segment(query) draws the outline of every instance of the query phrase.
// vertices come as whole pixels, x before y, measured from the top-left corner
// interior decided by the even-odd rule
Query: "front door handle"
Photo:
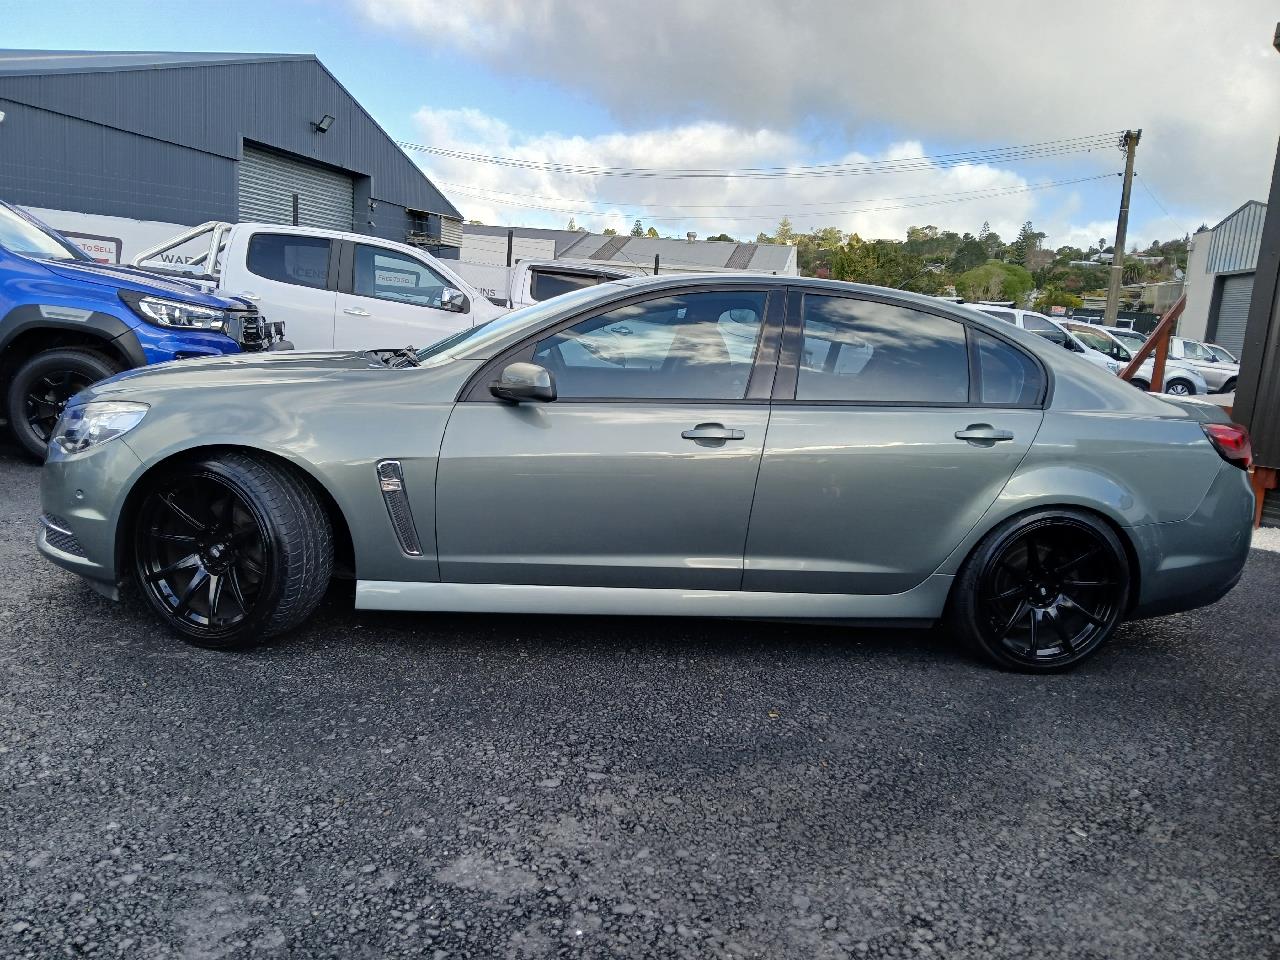
[[[342,309],[344,313],[352,316],[363,317],[367,317],[371,316],[370,312],[358,307],[350,307]]]
[[[739,429],[727,428],[718,423],[701,423],[690,429],[684,430],[681,434],[682,438],[693,441],[705,446],[716,446],[721,445],[728,440],[738,440],[745,439],[745,432]]]
[[[971,424],[966,429],[955,431],[955,438],[969,442],[976,445],[990,445],[997,442],[1011,441],[1015,438],[1012,431],[994,428],[988,424]]]

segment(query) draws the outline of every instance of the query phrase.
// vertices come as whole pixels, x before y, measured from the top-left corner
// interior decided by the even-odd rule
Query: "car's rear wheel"
[[[1190,396],[1195,394],[1195,389],[1191,382],[1183,379],[1173,379],[1166,382],[1163,392],[1170,395],[1177,396]]]
[[[134,571],[138,587],[161,617],[188,641],[200,646],[224,649],[244,647],[297,626],[316,608],[329,583],[333,560],[332,534],[328,518],[309,486],[289,469],[242,453],[230,452],[174,466],[150,483],[138,508],[134,530]]]
[[[1039,511],[1009,520],[987,535],[970,555],[955,584],[950,614],[952,626],[975,650],[1004,668],[1030,672],[1048,672],[1071,667],[1091,655],[1113,634],[1127,608],[1130,586],[1129,559],[1115,533],[1102,521],[1086,513],[1070,510]]]
[[[6,397],[6,412],[12,432],[21,446],[34,458],[44,461],[53,429],[67,402],[83,389],[118,372],[119,368],[107,358],[90,350],[66,348],[38,353],[23,362],[14,373]]]

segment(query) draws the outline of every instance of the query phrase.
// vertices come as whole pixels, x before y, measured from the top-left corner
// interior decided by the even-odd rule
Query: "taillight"
[[[1246,471],[1250,467],[1252,460],[1251,442],[1247,430],[1238,424],[1204,423],[1202,427],[1205,433],[1224,460]]]

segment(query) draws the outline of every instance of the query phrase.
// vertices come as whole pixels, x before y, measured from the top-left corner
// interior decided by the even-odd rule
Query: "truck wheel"
[[[243,453],[228,452],[175,466],[148,483],[132,529],[135,579],[140,590],[164,621],[191,644],[212,649],[242,649],[297,626],[313,612],[327,589],[333,566],[333,537],[329,519],[310,488],[288,468]]]
[[[72,348],[63,348],[38,353],[24,361],[14,374],[7,392],[5,409],[13,435],[26,452],[41,462],[45,459],[49,440],[57,420],[69,400],[83,389],[118,372],[120,368],[105,356],[91,350]]]

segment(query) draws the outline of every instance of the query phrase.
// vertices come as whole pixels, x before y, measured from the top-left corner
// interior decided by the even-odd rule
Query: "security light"
[[[331,115],[325,114],[319,121],[312,124],[315,131],[321,133],[326,133],[334,122],[335,118]]]

